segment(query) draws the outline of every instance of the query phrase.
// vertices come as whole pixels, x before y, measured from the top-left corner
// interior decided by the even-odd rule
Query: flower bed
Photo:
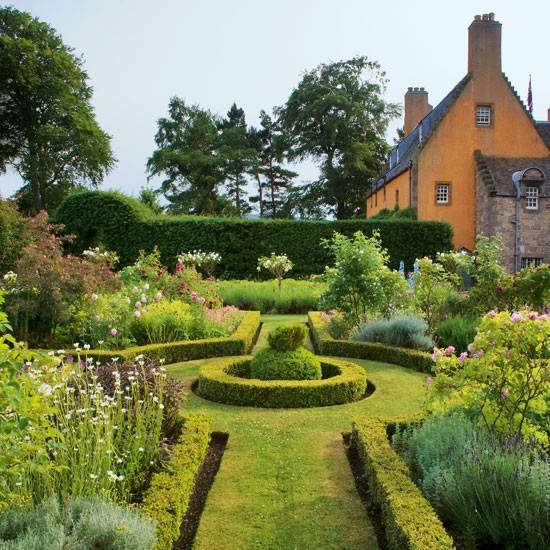
[[[236,330],[231,336],[196,340],[189,340],[158,344],[153,344],[141,346],[135,346],[120,350],[101,350],[93,349],[85,350],[86,355],[103,361],[107,361],[119,358],[123,361],[129,361],[139,356],[152,360],[163,360],[167,364],[184,361],[204,358],[237,355],[242,355],[250,352],[260,328],[260,312],[244,312],[244,317]]]
[[[382,517],[389,550],[419,549],[426,550],[441,550],[454,548],[453,542],[433,509],[412,480],[407,465],[391,447],[387,433],[387,423],[378,419],[360,417],[356,419],[353,424],[352,443],[356,448],[363,465],[373,501],[380,510]]]
[[[261,380],[249,379],[251,356],[220,360],[203,367],[200,372],[197,392],[201,397],[218,402],[233,405],[276,408],[313,407],[343,404],[359,400],[364,396],[367,386],[366,372],[361,367],[344,361],[325,358],[320,359],[324,379],[318,380]]]
[[[170,548],[180,535],[180,526],[187,510],[197,474],[206,454],[211,434],[211,428],[209,420],[199,415],[190,415],[183,418],[181,431],[177,442],[171,450],[172,459],[165,470],[153,475],[150,486],[141,505],[142,511],[157,523],[157,539],[155,548],[159,550]]]
[[[323,320],[320,312],[308,312],[308,322],[310,329],[312,342],[317,353],[330,356],[359,358],[395,364],[423,372],[431,372],[433,365],[431,355],[425,352],[377,343],[361,342],[334,339],[328,333],[326,324]]]

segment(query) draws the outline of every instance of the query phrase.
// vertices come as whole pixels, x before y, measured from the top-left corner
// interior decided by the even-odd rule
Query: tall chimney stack
[[[409,134],[426,115],[432,110],[432,106],[428,102],[428,92],[422,87],[409,87],[404,99],[404,132],[405,136]]]
[[[550,107],[547,111],[547,119],[550,123]]]
[[[494,19],[494,13],[481,15],[476,15],[469,27],[468,64],[468,72],[473,75],[490,74],[500,74],[502,70],[501,65],[501,24]]]

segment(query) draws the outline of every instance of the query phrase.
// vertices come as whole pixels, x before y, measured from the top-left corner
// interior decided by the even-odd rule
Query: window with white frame
[[[537,257],[522,257],[521,260],[521,269],[523,269],[529,267],[539,267],[543,262],[543,258]]]
[[[539,188],[535,186],[530,186],[526,188],[526,209],[533,210],[538,210],[539,192]]]
[[[436,204],[449,204],[450,200],[450,184],[437,184],[435,192],[436,196]]]
[[[485,105],[478,105],[476,108],[476,124],[482,126],[487,126],[491,125],[491,117],[492,113],[491,110],[491,106]]]

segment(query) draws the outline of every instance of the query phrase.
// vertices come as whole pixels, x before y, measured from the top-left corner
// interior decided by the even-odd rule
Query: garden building
[[[502,235],[505,243],[504,263],[509,271],[550,261],[550,109],[547,121],[539,122],[534,120],[501,68],[501,26],[492,13],[475,17],[468,30],[468,73],[434,109],[429,103],[425,88],[408,88],[404,103],[404,136],[392,151],[386,170],[367,193],[366,216],[397,207],[412,207],[420,220],[438,220],[450,223],[454,231],[454,243],[457,248],[473,250],[476,234]],[[518,171],[516,184],[511,178]]]

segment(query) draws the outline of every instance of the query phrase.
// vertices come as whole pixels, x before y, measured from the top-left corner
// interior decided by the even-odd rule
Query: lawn
[[[342,433],[350,430],[352,418],[358,415],[388,416],[414,413],[421,408],[424,398],[423,375],[397,366],[357,360],[367,371],[370,382],[376,386],[375,394],[365,400],[351,404],[324,408],[302,409],[259,409],[221,405],[204,400],[189,391],[185,409],[206,414],[212,418],[214,429],[231,434],[219,472],[209,495],[196,538],[195,549],[297,548],[378,548],[373,529],[355,488],[342,443]],[[255,351],[266,345],[267,333],[277,325],[306,321],[306,315],[272,315],[263,317],[264,325]],[[185,381],[188,391],[201,365],[211,360],[170,365],[170,374]]]

